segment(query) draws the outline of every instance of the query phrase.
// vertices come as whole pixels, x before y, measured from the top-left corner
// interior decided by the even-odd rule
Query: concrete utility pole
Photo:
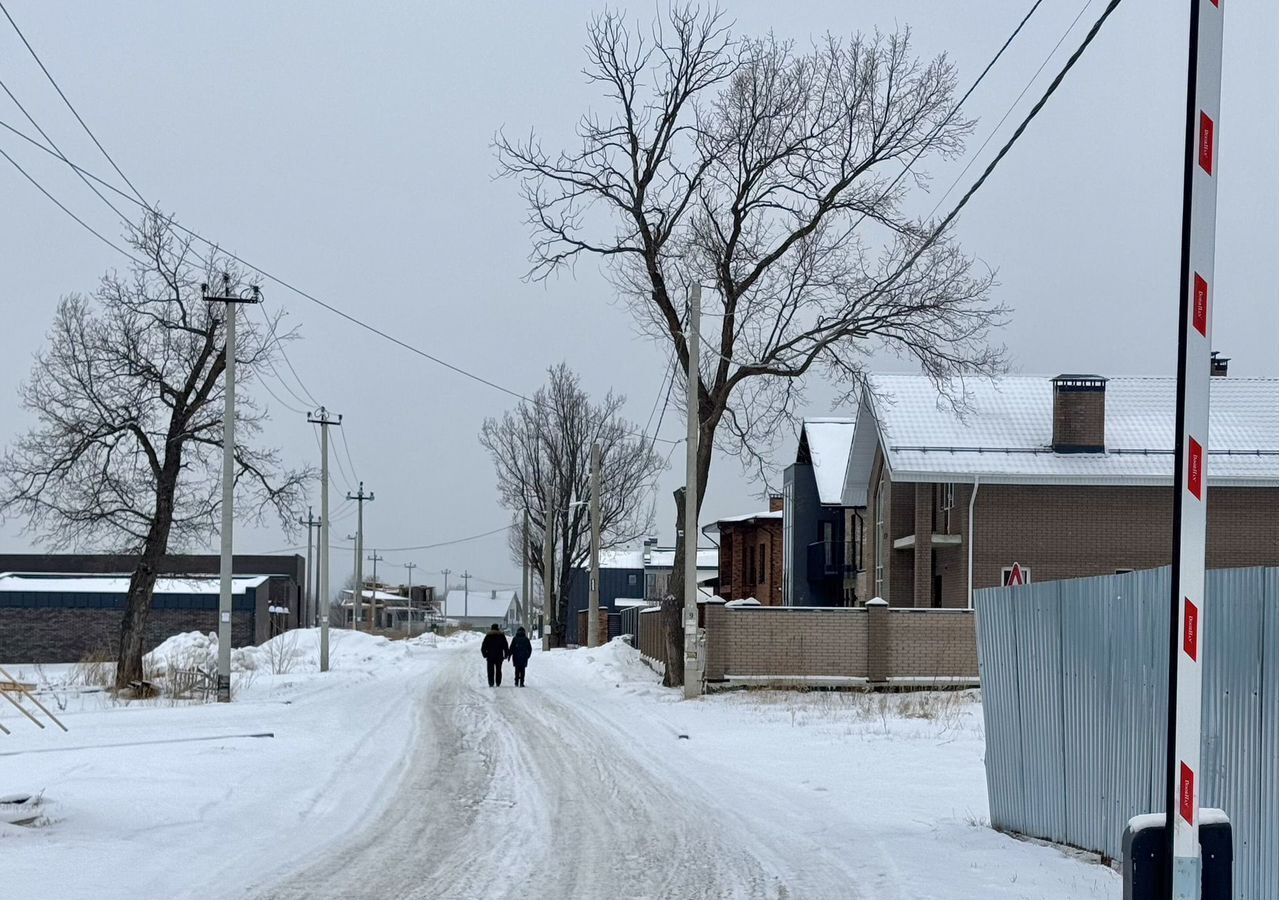
[[[360,568],[359,563],[359,544],[357,535],[353,534],[348,534],[344,539],[353,542],[353,579],[355,576],[355,572]],[[352,608],[352,616],[349,628],[355,629],[358,619],[356,613],[359,608],[356,601],[357,595],[353,589]],[[362,604],[362,597],[360,601]]]
[[[553,493],[547,496],[549,501],[544,513],[543,562],[542,582],[543,589],[542,630],[542,646],[544,651],[549,650],[549,639],[551,630],[554,587],[554,546],[555,498]]]
[[[375,548],[371,556],[367,557],[373,564],[373,569],[372,576],[373,586],[370,601],[370,634],[378,627],[377,610],[377,594],[378,590],[377,569],[377,563],[385,558],[379,556]]]
[[[601,450],[599,443],[594,442],[591,449],[590,492],[590,519],[591,529],[589,598],[587,648],[593,648],[598,646],[600,590],[599,575],[600,529],[600,484]]]
[[[358,505],[355,556],[355,584],[353,594],[353,604],[354,616],[352,628],[357,628],[362,618],[363,596],[362,560],[363,556],[363,506],[366,501],[372,502],[375,498],[372,492],[365,494],[362,480],[359,484],[358,493],[354,496],[348,491],[346,496],[347,500],[356,500]]]
[[[248,295],[233,296],[230,292],[230,276],[225,272],[222,277],[222,296],[210,296],[207,283],[200,285],[205,302],[224,303],[226,316],[224,358],[225,388],[224,397],[222,496],[221,527],[220,596],[219,600],[217,702],[230,702],[230,670],[232,629],[234,489],[235,393],[235,339],[237,308],[240,303],[260,303],[259,289],[253,285]]]
[[[308,516],[304,519],[299,519],[299,524],[307,526],[307,545],[306,568],[303,587],[302,606],[299,617],[301,627],[309,627],[312,620],[312,601],[311,580],[313,575],[312,552],[312,531],[316,524],[311,507],[308,507]]]
[[[321,515],[319,525],[319,538],[317,550],[317,570],[318,586],[316,602],[320,628],[320,672],[327,672],[329,668],[329,540],[329,485],[328,462],[328,429],[330,425],[341,425],[341,414],[332,420],[323,405],[315,416],[308,415],[308,422],[321,425]]]
[[[449,614],[447,599],[449,587],[448,582],[448,578],[453,570],[446,568],[440,571],[444,577],[443,598],[441,604],[441,611],[446,620]]]
[[[684,695],[687,700],[701,695],[702,677],[698,664],[697,636],[698,632],[697,549],[697,500],[698,496],[697,471],[699,443],[700,368],[699,363],[701,286],[694,284],[690,293],[687,385],[687,401],[686,482],[684,528],[684,588],[685,642]]]
[[[463,575],[464,585],[464,618],[469,617],[469,571],[464,571]]]
[[[531,582],[529,564],[529,512],[526,506],[523,513],[522,568],[522,592],[521,621],[527,627],[532,628],[532,615]]]
[[[412,570],[417,567],[416,563],[410,562],[403,564],[408,573],[408,612],[406,616],[406,637],[411,635],[412,628],[411,624],[413,608],[412,581]],[[424,624],[425,622],[425,612],[424,614]]]

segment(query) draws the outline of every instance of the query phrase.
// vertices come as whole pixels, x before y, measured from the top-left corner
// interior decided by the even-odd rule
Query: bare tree
[[[718,12],[677,5],[649,30],[632,27],[619,12],[602,13],[588,27],[586,78],[601,87],[612,114],[587,114],[577,123],[578,147],[552,154],[536,139],[495,139],[500,171],[520,181],[534,235],[530,278],[543,279],[586,256],[600,259],[644,330],[673,352],[682,372],[687,372],[686,296],[691,283],[704,285],[704,361],[698,384],[698,509],[703,501],[714,447],[738,455],[744,467],[764,476],[778,437],[790,430],[803,396],[804,377],[815,369],[843,387],[846,397],[857,389],[868,354],[880,349],[913,358],[942,387],[950,376],[989,374],[1003,367],[1003,351],[988,344],[989,333],[1006,311],[988,297],[993,277],[962,252],[947,233],[903,211],[909,191],[928,185],[915,160],[951,157],[961,150],[972,123],[955,115],[955,69],[944,56],[923,63],[911,53],[908,31],[842,40],[829,36],[804,52],[770,35],[759,40],[734,37]],[[677,581],[665,618],[676,636],[682,585]],[[682,683],[682,652],[671,652],[666,681]],[[682,566],[683,541],[677,541],[676,568]]]
[[[228,273],[232,290],[243,280],[240,272],[216,253],[202,263],[162,215],[148,214],[127,236],[138,261],[126,272],[105,274],[92,298],[74,294],[60,301],[47,340],[19,397],[39,423],[7,450],[0,465],[0,516],[25,516],[28,530],[52,548],[95,548],[138,555],[130,581],[118,655],[117,686],[141,679],[144,633],[160,563],[171,546],[184,551],[207,542],[220,528],[225,331],[224,309],[202,299],[201,285]],[[237,396],[236,495],[243,514],[259,520],[274,511],[287,530],[297,521],[308,470],[283,471],[277,452],[251,445],[266,415],[247,393]],[[247,319],[238,328],[237,366],[247,386],[258,366],[271,365],[280,348],[277,316],[264,328]]]
[[[530,517],[529,566],[547,582],[543,546],[548,509],[554,502],[556,557],[552,562],[559,595],[547,618],[558,641],[563,642],[568,596],[576,571],[589,561],[590,445],[598,441],[601,447],[600,546],[607,548],[634,542],[647,534],[652,524],[643,498],[665,464],[653,450],[652,441],[637,433],[639,429],[619,417],[626,398],[610,392],[596,405],[581,387],[579,378],[563,363],[548,370],[549,383],[500,419],[486,419],[479,440],[493,458],[501,503],[512,511],[515,524],[510,531],[511,556],[519,564],[523,563],[522,516],[527,508]]]

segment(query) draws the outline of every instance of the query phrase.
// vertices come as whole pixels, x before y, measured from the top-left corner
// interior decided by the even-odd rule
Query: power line
[[[358,473],[351,456],[346,436],[346,432],[344,428],[340,433],[344,452],[348,463],[351,469],[353,479],[358,477]]]
[[[473,541],[495,535],[508,530],[515,525],[510,524],[483,533],[463,538],[430,544],[405,547],[379,548],[384,552],[389,552],[393,553],[402,552],[434,549]]]
[[[62,90],[11,15],[2,1],[0,8],[19,37],[50,83],[81,126],[116,172],[145,206],[146,202],[142,195],[123,172],[97,138]]]
[[[886,197],[911,170],[925,152],[933,138],[952,121],[964,104],[978,87],[1042,4],[1043,0],[1035,0],[1033,5],[979,75],[942,122],[938,123],[925,139],[905,166],[883,192]],[[866,217],[868,213],[864,213],[853,226],[854,230]]]
[[[963,178],[1009,117],[1080,20],[1094,0],[1085,0],[1084,4],[1046,57],[1001,118],[959,174],[938,201],[928,216],[930,220]]]
[[[226,249],[209,239],[176,221],[171,221],[170,225],[192,238],[216,249],[227,257],[291,292],[323,308],[344,320],[416,355],[472,380],[537,407],[542,406],[537,400],[446,361],[332,305],[292,283]],[[145,202],[140,201],[68,159],[62,157],[47,146],[1,119],[0,126],[26,142],[57,158],[119,196],[145,209],[150,209]],[[140,260],[93,232],[98,237],[125,255],[144,265]],[[659,442],[675,444],[682,443],[683,439],[676,440],[657,438]],[[93,231],[71,212],[61,207],[83,226]],[[640,432],[628,431],[629,436],[647,437]]]

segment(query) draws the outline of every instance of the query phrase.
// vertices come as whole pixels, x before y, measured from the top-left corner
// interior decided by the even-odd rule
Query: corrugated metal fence
[[[1163,811],[1165,794],[1169,568],[1127,574],[981,590],[975,598],[987,744],[986,765],[992,826],[1089,849],[1119,859],[1123,827],[1134,814]],[[1243,900],[1279,897],[1279,569],[1212,570],[1208,576],[1205,609],[1202,804],[1225,809],[1235,825],[1235,896]]]

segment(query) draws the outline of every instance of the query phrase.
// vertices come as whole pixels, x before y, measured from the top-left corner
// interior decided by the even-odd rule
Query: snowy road
[[[583,691],[578,680],[555,664],[534,665],[529,688],[491,690],[483,685],[479,655],[470,647],[453,650],[447,663],[432,673],[417,712],[421,720],[411,769],[386,812],[359,834],[262,896],[269,898],[555,898],[719,898],[856,897],[849,872],[785,818],[780,797],[749,798],[759,817],[742,821],[744,787],[735,786],[731,809],[721,808],[715,794],[727,785],[708,785],[680,775],[677,758],[670,767],[632,754],[635,743],[602,708],[599,691]],[[673,745],[680,737],[670,731],[654,737]]]

